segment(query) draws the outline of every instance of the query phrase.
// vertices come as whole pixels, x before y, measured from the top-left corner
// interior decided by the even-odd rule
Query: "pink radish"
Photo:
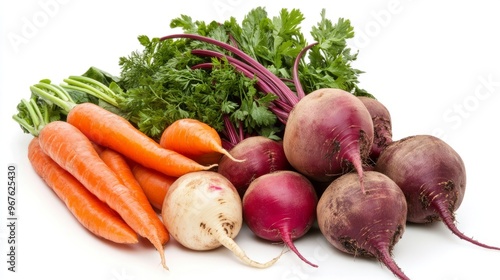
[[[430,135],[416,135],[404,138],[392,143],[382,153],[377,161],[376,170],[385,174],[399,185],[406,197],[408,205],[408,221],[415,223],[429,223],[440,220],[458,237],[479,246],[491,249],[500,250],[500,248],[487,245],[476,241],[460,232],[455,224],[454,212],[458,209],[463,200],[466,187],[466,172],[463,160],[457,152],[443,140]]]
[[[402,236],[406,228],[407,206],[403,192],[390,178],[378,172],[372,171],[365,171],[364,175],[365,193],[358,187],[358,179],[356,174],[350,173],[343,175],[331,183],[320,198],[317,207],[317,213],[318,225],[322,233],[331,244],[339,250],[357,256],[376,258],[383,263],[400,279],[409,279],[397,265],[391,256],[392,249]]]
[[[306,234],[314,222],[316,217],[317,196],[311,183],[307,178],[297,172],[284,170],[266,174],[259,177],[252,181],[243,198],[243,210],[244,220],[252,231],[259,237],[271,241],[282,241],[302,260],[312,266],[318,267],[300,254],[292,241],[295,240]]]

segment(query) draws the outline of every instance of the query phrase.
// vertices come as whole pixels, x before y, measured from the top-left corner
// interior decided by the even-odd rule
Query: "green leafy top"
[[[17,113],[11,117],[20,125],[23,131],[37,137],[39,132],[47,123],[57,120],[65,120],[68,113],[78,104],[88,102],[96,104],[105,109],[117,114],[121,114],[117,101],[121,99],[117,94],[122,92],[120,87],[114,81],[115,78],[105,72],[93,67],[91,67],[83,76],[71,76],[63,80],[66,83],[54,84],[50,79],[44,79],[31,86],[30,85],[31,95],[30,100],[22,99],[17,106]]]
[[[190,38],[163,39],[144,35],[138,36],[142,49],[119,58],[120,76],[114,76],[93,66],[81,76],[71,76],[55,89],[48,79],[30,88],[36,97],[33,102],[41,105],[41,99],[48,99],[47,103],[40,107],[44,111],[47,104],[56,104],[59,108],[58,115],[63,116],[71,108],[67,103],[50,100],[56,97],[64,99],[64,95],[58,96],[61,91],[71,97],[72,103],[92,102],[123,116],[152,138],[158,139],[166,126],[181,118],[194,118],[204,122],[215,128],[222,136],[231,134],[228,128],[233,127],[245,135],[262,135],[279,140],[283,129],[283,115],[275,109],[281,106],[291,106],[279,101],[279,92],[285,87],[290,101],[299,98],[294,94],[293,71],[294,63],[300,52],[309,46],[300,28],[305,16],[297,9],[281,9],[277,16],[270,17],[263,7],[252,9],[239,23],[233,16],[222,23],[197,21],[186,15],[171,19],[171,28],[180,28],[184,34],[200,35],[231,45],[253,58],[261,66],[280,80],[278,87],[263,86],[263,76],[244,73],[229,59],[239,59],[234,53],[209,42]],[[334,87],[343,89],[357,95],[370,95],[358,87],[360,70],[355,69],[350,65],[358,56],[347,47],[347,40],[355,35],[349,20],[339,18],[335,24],[327,18],[323,8],[320,20],[309,32],[317,44],[309,49],[306,56],[301,57],[298,67],[298,78],[306,94],[320,88]],[[20,102],[18,118],[22,119],[27,116],[28,103]],[[207,51],[213,51],[224,56],[211,56]],[[44,92],[49,96],[36,94]]]
[[[25,133],[28,133],[36,137],[44,126],[50,122],[65,119],[65,115],[60,108],[55,105],[48,102],[41,98],[36,96],[32,96],[29,100],[23,99],[21,101],[17,106],[18,113],[13,116],[13,118],[20,126]]]
[[[197,40],[188,39],[162,40],[142,35],[138,37],[143,49],[120,58],[121,75],[118,83],[123,90],[118,106],[129,120],[136,124],[138,128],[153,138],[158,138],[165,127],[177,119],[188,117],[195,118],[207,123],[224,134],[224,116],[228,117],[235,127],[242,128],[246,134],[256,134],[277,138],[282,130],[282,126],[269,108],[273,95],[261,91],[256,82],[256,78],[247,77],[235,70],[234,66],[224,60],[198,56],[190,52],[194,50],[212,50],[231,56],[229,52],[211,44]],[[258,7],[250,11],[239,24],[233,16],[223,23],[215,22],[194,21],[190,16],[182,15],[172,20],[170,26],[174,28],[180,28],[185,34],[196,34],[212,38],[234,46],[243,51],[284,81],[293,89],[291,81],[293,63],[300,51],[308,44],[301,30],[304,15],[297,9],[282,9],[278,16],[270,17],[264,8]],[[346,41],[354,36],[353,28],[348,20],[340,19],[334,24],[326,17],[325,10],[321,10],[321,20],[311,30],[312,38],[319,43],[310,50],[307,57],[303,58],[299,66],[299,77],[305,93],[324,87],[332,87],[344,89],[357,95],[369,95],[358,87],[358,75],[363,72],[351,67],[351,62],[357,58],[347,46]],[[202,63],[211,63],[212,68],[191,68]]]

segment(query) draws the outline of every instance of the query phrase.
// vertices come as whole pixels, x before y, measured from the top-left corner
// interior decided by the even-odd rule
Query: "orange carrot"
[[[90,192],[73,176],[61,167],[43,152],[39,144],[39,139],[35,136],[31,141],[28,147],[28,157],[34,170],[65,204],[70,211],[83,226],[95,235],[117,243],[137,243],[138,241],[136,232],[132,230],[115,211],[96,197]]]
[[[226,156],[235,161],[241,161],[234,158],[227,150],[222,147],[221,139],[216,130],[207,124],[195,119],[184,118],[186,119],[180,119],[172,123],[164,130],[160,139],[160,145],[165,148],[175,151],[188,157],[196,159],[197,157],[204,156],[215,153]]]
[[[75,106],[70,110],[67,116],[67,122],[75,126],[91,140],[98,144],[112,149],[138,163],[147,167],[152,168],[170,176],[178,177],[189,172],[203,170],[208,170],[216,165],[204,166],[176,152],[163,148],[155,141],[137,129],[129,122],[124,118],[92,103],[83,103]]]
[[[101,158],[118,176],[122,183],[130,189],[134,194],[137,201],[142,204],[145,210],[144,214],[148,216],[153,226],[151,230],[155,230],[160,239],[161,244],[166,244],[169,240],[169,235],[166,228],[154,210],[141,186],[135,177],[126,159],[120,154],[110,149],[104,149],[99,154]]]
[[[135,177],[141,186],[148,199],[152,206],[158,210],[161,210],[162,208],[163,201],[169,187],[177,178],[165,175],[155,170],[148,168],[136,163],[132,163],[132,171]]]
[[[136,194],[129,188],[123,185],[118,177],[106,164],[98,155],[91,141],[79,130],[68,122],[58,121],[54,121],[45,125],[38,135],[42,150],[63,168],[69,172],[91,192],[117,212],[131,228],[135,230],[138,234],[147,238],[156,248],[160,253],[162,265],[167,269],[163,252],[162,237],[158,236],[155,228],[143,204],[136,199]]]

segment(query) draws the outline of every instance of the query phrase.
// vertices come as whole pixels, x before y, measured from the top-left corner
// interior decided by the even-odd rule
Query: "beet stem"
[[[295,105],[299,100],[296,94],[291,91],[289,87],[268,69],[261,64],[249,55],[239,49],[224,42],[208,37],[200,35],[194,34],[175,34],[171,35],[168,35],[160,38],[160,42],[167,39],[184,38],[198,40],[206,42],[220,47],[240,57],[246,63],[250,65],[255,68],[258,72],[267,77],[271,80],[273,84],[280,88],[286,102],[287,102],[291,105]]]
[[[291,236],[291,232],[285,228],[280,228],[280,235],[283,241],[301,260],[310,265],[314,267],[318,267],[318,265],[312,263],[305,258],[298,250],[295,246],[293,240]]]
[[[317,44],[317,42],[315,42],[305,47],[300,51],[295,60],[293,66],[293,80],[292,80],[295,86],[298,98],[301,99],[306,95],[300,82],[300,80],[298,76],[298,69],[300,61],[304,54],[311,48]]]
[[[451,231],[454,234],[460,238],[471,243],[484,248],[496,250],[500,250],[500,248],[484,244],[473,239],[467,236],[458,230],[457,226],[456,226],[454,217],[445,205],[446,205],[444,199],[437,199],[433,201],[432,205],[441,218],[444,223]]]

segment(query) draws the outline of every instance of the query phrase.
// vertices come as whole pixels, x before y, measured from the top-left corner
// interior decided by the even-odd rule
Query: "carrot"
[[[125,157],[118,153],[110,149],[104,149],[98,154],[101,158],[116,174],[122,183],[134,192],[135,198],[143,205],[145,210],[143,214],[147,216],[153,226],[150,231],[154,230],[156,235],[159,237],[161,244],[166,244],[170,238],[167,229],[158,216],[151,205],[139,182],[136,179]]]
[[[100,145],[110,148],[139,163],[145,166],[159,171],[167,175],[177,177],[190,172],[209,169],[214,166],[204,166],[174,151],[163,148],[156,142],[134,127],[132,124],[122,117],[106,110],[92,103],[82,103],[74,107],[67,116],[67,122],[75,126],[81,131],[90,139]]]
[[[177,178],[175,177],[167,176],[153,169],[148,168],[136,163],[132,163],[132,171],[134,176],[141,186],[149,201],[154,208],[161,210],[162,208],[163,201],[168,189],[173,183]]]
[[[70,173],[87,188],[91,192],[117,212],[131,228],[132,228],[140,235],[147,238],[157,249],[160,253],[162,265],[167,268],[161,244],[163,238],[158,235],[154,223],[147,214],[147,209],[144,204],[137,200],[137,196],[135,192],[124,185],[118,177],[99,156],[90,140],[79,130],[74,126],[67,122],[61,121],[53,121],[44,126],[40,131],[39,136],[40,145],[43,151],[62,167]]]
[[[138,242],[137,235],[135,231],[127,225],[117,213],[90,192],[73,176],[61,167],[42,151],[40,146],[38,137],[34,137],[31,141],[28,147],[28,157],[34,170],[65,204],[76,219],[88,230],[95,235],[114,242],[130,244]]]
[[[177,177],[192,171],[209,170],[217,165],[205,166],[200,164],[176,152],[161,147],[158,143],[136,128],[126,119],[99,106],[92,103],[86,103],[76,104],[64,87],[53,85],[45,81],[40,82],[40,83],[30,87],[32,92],[36,95],[60,107],[67,115],[66,121],[76,127],[92,141],[99,145],[110,148],[132,160],[145,166],[159,171],[167,175]],[[107,95],[107,102],[112,101]],[[67,82],[72,79],[66,79]],[[77,90],[83,90],[78,87]]]
[[[191,158],[196,159],[204,156],[209,158],[213,153],[217,153],[220,155],[225,155],[234,161],[241,161],[234,158],[227,150],[222,147],[221,139],[216,130],[207,124],[195,119],[185,118],[184,119],[180,119],[167,126],[163,132],[160,139],[160,145],[164,148],[172,150]]]

